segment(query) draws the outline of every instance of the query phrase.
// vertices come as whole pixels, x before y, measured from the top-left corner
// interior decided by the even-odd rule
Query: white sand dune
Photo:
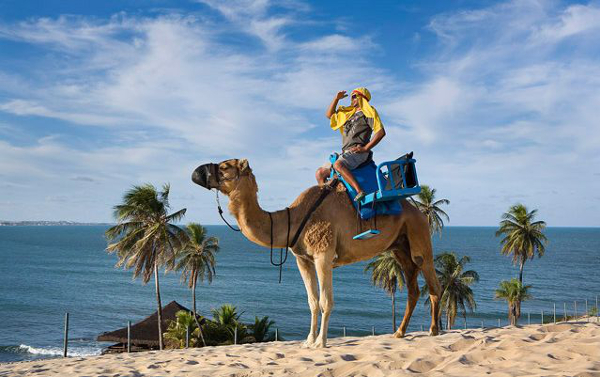
[[[137,376],[364,376],[372,377],[424,374],[434,376],[600,376],[600,323],[581,321],[568,323],[499,328],[480,330],[453,330],[433,338],[421,332],[411,333],[404,339],[395,339],[390,335],[336,338],[330,339],[328,348],[315,350],[300,348],[301,342],[292,341],[157,352],[111,355],[26,362],[0,365],[0,376],[103,376],[110,377]]]

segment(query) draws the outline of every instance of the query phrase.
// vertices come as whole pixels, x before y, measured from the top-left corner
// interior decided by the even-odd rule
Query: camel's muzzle
[[[195,169],[192,175],[192,181],[197,184],[207,189],[218,188],[219,186],[219,165],[212,163],[202,165]]]

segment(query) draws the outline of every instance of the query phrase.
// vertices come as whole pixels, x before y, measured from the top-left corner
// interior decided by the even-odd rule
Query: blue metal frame
[[[373,201],[378,202],[403,199],[420,193],[421,189],[415,167],[416,159],[401,159],[399,160],[386,161],[378,164],[376,171],[376,178],[378,187],[377,191],[368,194],[361,200],[360,205],[366,205],[372,203]],[[403,179],[402,186],[406,188],[398,189],[392,189],[397,185],[391,172],[394,165],[398,165]],[[416,185],[407,189],[406,177],[404,173],[404,165],[407,165],[412,171]],[[332,164],[336,161],[339,156],[336,152],[329,157]],[[340,179],[346,183],[338,172],[332,169],[331,176],[337,175]],[[391,189],[386,190],[385,188],[388,182],[389,179]],[[381,169],[385,167],[387,171],[385,174]]]

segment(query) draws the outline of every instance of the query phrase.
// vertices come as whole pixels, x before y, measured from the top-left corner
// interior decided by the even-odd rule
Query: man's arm
[[[328,108],[325,114],[328,119],[330,119],[332,115],[336,112],[337,105],[340,99],[347,97],[346,91],[339,91],[334,98]]]
[[[359,153],[363,153],[368,152],[378,144],[383,138],[386,134],[385,129],[381,128],[378,132],[374,134],[370,141],[364,146],[356,146],[352,148],[351,147],[351,152]]]

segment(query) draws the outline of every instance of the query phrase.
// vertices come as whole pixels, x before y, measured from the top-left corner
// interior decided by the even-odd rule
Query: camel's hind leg
[[[441,288],[434,266],[433,261],[427,259],[422,266],[422,272],[428,287],[429,292],[430,296],[431,308],[431,314],[432,320],[430,330],[430,335],[434,335],[434,336],[439,334],[439,327],[438,329],[440,310],[440,300]]]
[[[301,275],[304,282],[307,293],[309,307],[311,312],[311,323],[310,332],[304,344],[305,347],[309,347],[313,345],[317,336],[317,326],[319,311],[319,305],[318,288],[315,267],[311,261],[303,259],[302,257],[296,257],[297,264]]]
[[[410,321],[411,316],[418,301],[420,291],[419,291],[417,278],[419,270],[418,266],[411,260],[408,250],[404,249],[393,251],[396,258],[400,263],[404,274],[406,287],[408,292],[407,304],[404,317],[400,326],[395,333],[394,337],[399,338],[404,337],[405,333]]]
[[[319,304],[321,311],[321,325],[319,334],[315,342],[312,346],[314,348],[325,348],[327,343],[328,323],[334,304],[333,297],[332,274],[333,267],[332,262],[326,254],[315,258],[315,265],[320,287]]]

